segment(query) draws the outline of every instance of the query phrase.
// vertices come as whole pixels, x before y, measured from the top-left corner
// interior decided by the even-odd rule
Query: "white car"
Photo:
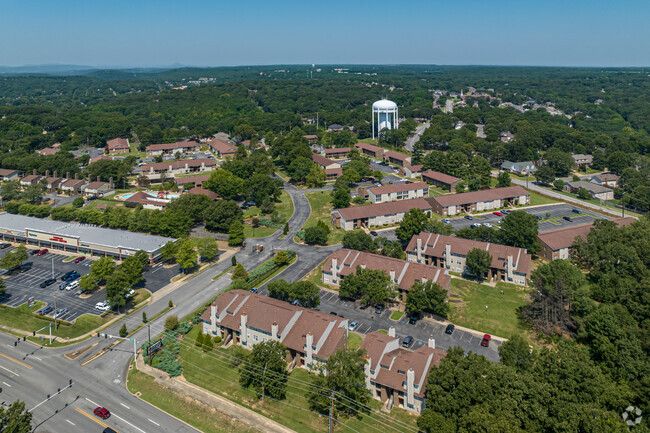
[[[446,219],[442,219],[441,222],[445,224],[451,224],[451,221],[450,220],[445,218]]]
[[[131,297],[135,294],[135,290],[134,289],[130,289],[129,292],[128,291],[125,295],[125,298],[129,299]]]
[[[491,228],[494,226],[490,223],[484,223],[483,225],[486,227]]]
[[[110,310],[110,305],[108,302],[104,301],[105,302],[99,302],[95,305],[95,309],[102,311],[106,311]]]

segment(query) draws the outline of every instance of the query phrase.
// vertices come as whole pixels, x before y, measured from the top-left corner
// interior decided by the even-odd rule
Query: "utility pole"
[[[55,331],[57,328],[56,326],[57,322],[57,318],[56,311],[57,313],[56,298],[56,292],[57,294],[56,290],[54,293],[54,321]]]
[[[334,399],[334,391],[332,391],[331,394],[331,405],[329,411],[329,433],[333,433],[333,419]]]

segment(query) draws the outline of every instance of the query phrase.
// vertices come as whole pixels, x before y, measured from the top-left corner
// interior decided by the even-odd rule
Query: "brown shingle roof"
[[[488,251],[492,257],[491,267],[497,269],[506,270],[507,256],[512,256],[514,271],[528,275],[531,267],[531,256],[527,253],[525,249],[510,246],[478,241],[452,236],[423,232],[412,237],[405,251],[408,254],[417,254],[417,240],[420,239],[423,249],[422,254],[440,258],[444,257],[446,245],[449,244],[451,248],[451,252],[465,256],[471,250],[475,248]]]
[[[564,248],[568,248],[571,247],[576,237],[580,237],[585,239],[591,230],[593,223],[579,225],[552,230],[538,234],[539,240],[549,246],[554,251]],[[611,219],[620,226],[631,224],[635,219],[631,217],[624,218],[617,218]]]
[[[150,145],[146,147],[146,151],[169,150],[178,149],[182,149],[180,148],[186,149],[200,147],[200,144],[195,141],[188,141],[186,142],[166,143],[160,144],[156,144]]]
[[[410,156],[409,155],[405,155],[397,152],[391,151],[385,151],[384,154],[384,156],[395,159],[399,160],[404,161],[408,158],[410,158]]]
[[[70,188],[74,188],[81,184],[82,184],[86,181],[83,179],[70,179],[61,184],[62,187]]]
[[[125,200],[127,202],[141,204],[146,205],[150,205],[162,207],[166,207],[167,203],[163,201],[159,200],[155,200],[153,197],[142,191],[138,191],[132,195],[132,196]]]
[[[7,169],[0,169],[0,176],[8,176],[15,173],[19,172],[19,170]]]
[[[117,149],[125,149],[123,148],[130,149],[129,144],[127,139],[121,138],[115,138],[113,139],[108,141],[106,146],[108,150]]]
[[[361,142],[360,142],[356,144],[355,143],[355,148],[360,149],[364,149],[375,153],[379,152],[383,152],[384,150],[383,148],[379,147],[369,144]]]
[[[86,190],[93,189],[97,189],[103,186],[104,185],[108,185],[108,183],[106,182],[101,181],[98,181],[90,183],[86,186]]]
[[[195,188],[190,189],[189,192],[191,194],[199,194],[207,196],[209,198],[214,201],[215,200],[220,196],[212,191],[202,188],[195,187]]]
[[[23,182],[32,182],[37,181],[42,177],[39,175],[35,175],[31,174],[33,175],[28,175],[21,178],[20,181]]]
[[[319,154],[312,154],[312,161],[318,165],[319,165],[325,168],[325,167],[332,165],[337,163]]]
[[[612,173],[604,173],[606,174],[602,174],[594,175],[593,177],[598,179],[602,182],[614,181],[618,181],[621,177],[617,175]]]
[[[344,153],[346,154],[350,152],[351,148],[349,147],[343,147],[341,148],[336,148],[326,149],[324,150],[325,156],[336,154]]]
[[[449,175],[439,172],[431,170],[428,170],[422,173],[422,179],[426,181],[425,178],[429,178],[438,182],[443,183],[448,185],[452,185],[462,180],[462,179]]]
[[[494,200],[499,199],[503,199],[530,195],[525,189],[520,186],[512,186],[510,187],[482,190],[478,191],[432,197],[427,200],[429,200],[437,202],[443,207],[454,205],[461,205]]]
[[[210,178],[210,175],[198,175],[196,176],[180,177],[176,177],[175,181],[176,181],[177,185],[181,185],[189,183],[191,183],[195,185],[199,184],[203,184],[204,182]]]
[[[422,189],[428,189],[428,185],[422,182],[414,182],[416,183],[404,184],[389,185],[378,187],[374,187],[368,188],[368,191],[372,191],[375,195],[387,194],[405,191],[412,191]]]
[[[216,162],[214,160],[207,158],[202,159],[186,160],[165,161],[158,163],[152,163],[146,164],[141,167],[143,172],[148,171],[152,168],[156,171],[161,170],[166,170],[171,166],[172,169],[177,169],[185,167],[186,163],[190,167],[200,167],[203,163],[207,166],[215,166]]]
[[[209,146],[219,153],[222,154],[233,154],[236,152],[237,148],[233,145],[222,140],[218,139],[214,139],[209,142]]]
[[[424,198],[419,198],[415,199],[405,200],[383,203],[379,203],[362,206],[357,206],[339,209],[336,209],[332,212],[337,212],[346,220],[352,220],[362,218],[376,217],[376,216],[399,213],[406,212],[414,208],[418,208],[424,210],[425,212],[433,210],[431,206]]]
[[[109,156],[105,155],[99,155],[99,156],[92,158],[89,160],[89,164],[91,164],[100,160],[112,160],[113,158]]]
[[[335,168],[325,169],[326,175],[327,176],[335,175],[337,177],[342,176],[343,174],[342,168],[338,167],[340,168]]]

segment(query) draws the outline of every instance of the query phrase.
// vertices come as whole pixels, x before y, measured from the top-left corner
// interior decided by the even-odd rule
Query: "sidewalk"
[[[209,406],[262,432],[281,433],[295,433],[294,431],[282,425],[251,410],[179,378],[170,378],[167,373],[153,368],[145,364],[141,355],[139,355],[136,361],[136,368],[140,371],[153,377],[156,382],[178,393],[185,395]]]

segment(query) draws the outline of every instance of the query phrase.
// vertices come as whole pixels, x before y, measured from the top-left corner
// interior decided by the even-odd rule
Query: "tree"
[[[374,252],[375,248],[372,236],[371,236],[360,229],[356,229],[351,231],[347,231],[342,240],[343,247],[355,250],[361,251],[365,251]]]
[[[289,231],[289,226],[288,222],[286,223],[285,224],[283,230],[283,235],[287,235]]]
[[[512,367],[518,370],[528,370],[532,364],[532,360],[531,349],[526,341],[520,335],[514,335],[497,348],[500,356],[500,360],[504,365]]]
[[[467,253],[466,258],[466,271],[472,275],[477,279],[482,280],[489,269],[491,265],[492,261],[492,257],[489,252],[483,249],[477,248],[473,248]]]
[[[331,200],[333,208],[344,208],[349,206],[351,199],[350,189],[348,185],[349,182],[343,177],[340,177],[335,181],[333,189],[331,193],[332,200]]]
[[[339,290],[339,295],[344,298],[359,299],[363,305],[380,305],[391,301],[395,295],[394,285],[386,271],[380,270],[364,269],[357,265],[355,273],[347,276],[342,280]]]
[[[245,268],[243,264],[239,263],[235,266],[231,278],[233,280],[241,279],[245,281],[247,281],[249,277],[249,275]]]
[[[404,244],[408,243],[414,235],[418,234],[423,231],[424,225],[428,222],[428,217],[422,209],[416,208],[410,210],[404,215],[403,220],[399,222],[398,227],[395,232],[397,238]]]
[[[534,176],[540,183],[546,184],[550,184],[554,181],[556,177],[555,172],[550,166],[545,164],[539,167]]]
[[[125,338],[128,333],[127,326],[126,328],[126,323],[123,323],[122,327],[120,328],[119,333],[120,337]]]
[[[402,245],[399,241],[391,241],[384,237],[380,237],[375,239],[374,244],[375,252],[381,255],[385,256],[405,260],[406,256],[403,250]]]
[[[624,169],[630,166],[631,159],[629,155],[625,152],[621,151],[616,151],[607,156],[607,166],[608,170],[615,173],[620,175]]]
[[[234,221],[231,225],[228,232],[228,245],[233,246],[238,246],[243,244],[245,240],[244,227],[242,222],[238,221]]]
[[[76,197],[73,201],[72,203],[74,208],[81,208],[84,204],[85,202],[83,197]]]
[[[286,169],[287,173],[290,177],[292,182],[302,183],[310,173],[314,164],[312,160],[308,158],[300,156],[293,160]]]
[[[313,164],[308,174],[306,175],[305,180],[306,185],[315,188],[320,188],[324,186],[327,178],[325,170],[319,166],[315,164]]]
[[[573,157],[569,153],[561,151],[557,148],[553,148],[548,150],[544,156],[547,162],[547,165],[553,170],[555,177],[561,177],[569,175],[571,171],[575,164]]]
[[[37,183],[38,184],[29,185],[25,187],[22,193],[22,199],[26,201],[31,204],[37,205],[41,203],[43,196],[46,192],[46,188],[43,184]]]
[[[591,198],[591,195],[588,190],[584,188],[580,188],[577,195],[579,199],[587,200]]]
[[[241,386],[245,388],[252,388],[263,399],[267,395],[276,400],[281,400],[285,398],[286,394],[287,373],[286,352],[286,347],[279,342],[274,340],[270,340],[255,344],[248,358],[249,362],[243,364],[240,368],[240,374],[239,381]]]
[[[429,313],[442,317],[447,317],[449,310],[449,305],[446,301],[447,295],[447,291],[438,284],[431,281],[424,283],[416,281],[408,291],[406,301],[406,313],[409,315],[414,315],[422,312]]]
[[[288,302],[298,301],[301,306],[308,308],[316,308],[320,304],[319,289],[314,283],[307,281],[300,281],[289,283],[283,279],[273,281],[268,284],[269,296],[281,300]]]
[[[539,251],[540,247],[537,241],[538,230],[538,226],[536,217],[522,210],[518,210],[510,213],[503,218],[501,224],[501,234],[504,244],[527,249],[529,253],[535,253]]]
[[[564,187],[565,183],[562,179],[556,179],[553,183],[553,185],[557,190],[562,191]]]
[[[324,415],[328,414],[331,404],[330,396],[331,392],[335,393],[333,413],[334,418],[341,416],[355,416],[360,419],[367,410],[367,405],[372,395],[365,385],[366,377],[364,371],[366,363],[363,350],[343,349],[337,351],[329,357],[325,365],[321,367],[321,374],[315,375],[313,381],[314,387],[310,389],[307,398],[311,409]],[[348,401],[354,401],[355,405],[350,405]]]
[[[213,171],[209,179],[204,182],[204,187],[214,192],[224,198],[231,200],[244,193],[245,187],[245,181],[234,175],[234,174],[227,170],[219,169],[220,170]]]
[[[182,194],[177,198],[170,201],[166,208],[166,212],[177,213],[182,213],[190,217],[195,225],[199,223],[203,220],[203,211],[210,205],[211,201],[207,196],[200,194]]]
[[[115,263],[112,257],[102,257],[92,263],[89,267],[89,269],[95,280],[100,281],[98,282],[104,281],[114,273],[116,269]]]
[[[231,256],[231,264],[232,266],[236,266],[237,263],[237,259],[235,255]]]
[[[0,296],[4,295],[6,292],[6,284],[3,279],[0,279]]]
[[[92,290],[96,288],[97,286],[96,280],[94,275],[91,273],[84,275],[80,278],[79,283],[79,287],[82,291],[87,292]]]
[[[280,250],[275,254],[274,261],[275,265],[278,266],[282,266],[286,265],[290,262],[291,258],[290,254],[285,250]]]
[[[0,195],[5,202],[13,200],[17,200],[21,199],[22,187],[21,189],[20,180],[4,182],[0,183]]]
[[[32,413],[25,409],[25,403],[17,400],[7,407],[0,405],[0,431],[4,433],[28,433],[32,431]]]
[[[215,238],[209,236],[201,238],[195,240],[196,245],[198,250],[198,253],[202,260],[213,261],[218,257],[219,251],[217,242]]]
[[[165,320],[164,325],[164,329],[168,331],[172,331],[177,329],[179,325],[179,321],[177,316],[175,315],[169,315]]]
[[[127,300],[125,296],[131,288],[131,282],[129,277],[124,270],[118,269],[109,276],[106,281],[106,299],[113,307],[117,307],[119,313],[120,307],[124,306]]]
[[[134,256],[130,256],[124,259],[121,265],[119,265],[118,271],[123,272],[129,282],[129,285],[132,286],[138,283],[143,279],[142,274],[143,276],[144,267],[140,259],[135,254]]]
[[[7,270],[12,269],[18,266],[28,259],[28,254],[25,245],[21,244],[14,250],[4,255],[0,260],[0,268],[7,269]]]
[[[179,265],[182,271],[190,270],[196,267],[197,263],[198,255],[195,249],[194,244],[191,240],[187,239],[181,242],[176,255],[176,261]]]
[[[423,226],[422,229],[423,232],[433,233],[447,235],[451,235],[453,231],[451,224],[446,224],[438,220],[429,219]]]
[[[497,188],[500,188],[507,187],[511,186],[511,181],[510,174],[505,171],[501,171],[497,177]]]
[[[321,227],[317,226],[312,226],[305,229],[305,233],[304,240],[308,245],[327,245],[328,239],[328,232]]]
[[[171,260],[175,258],[176,256],[179,244],[178,243],[173,241],[168,241],[161,249],[161,258],[166,262]]]
[[[211,202],[208,207],[207,206],[203,212],[203,218],[205,222],[205,226],[207,230],[214,231],[221,233],[226,233],[234,222],[238,221],[239,222],[243,221],[243,212],[234,200],[220,200],[215,202]]]

